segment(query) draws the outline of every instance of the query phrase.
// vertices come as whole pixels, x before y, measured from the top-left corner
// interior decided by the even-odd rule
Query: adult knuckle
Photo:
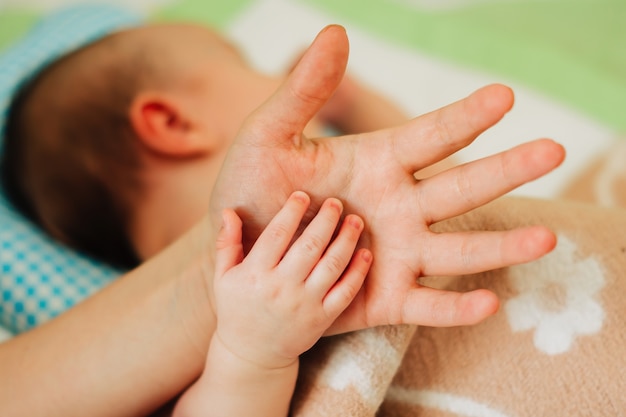
[[[430,308],[429,314],[431,323],[437,325],[441,325],[446,326],[454,323],[456,314],[454,310],[443,296],[439,298],[434,300]]]
[[[474,185],[469,174],[464,167],[460,167],[455,179],[454,185],[457,195],[461,198],[463,203],[473,205],[475,200]]]
[[[446,121],[439,118],[436,122],[434,127],[438,138],[441,142],[447,145],[450,145],[454,138],[452,136],[450,127]]]
[[[301,85],[291,87],[290,91],[293,97],[302,102],[307,104],[311,104],[318,105],[323,101],[321,97],[313,92],[312,89],[308,89]]]
[[[474,246],[470,241],[465,241],[459,246],[459,251],[458,258],[462,269],[469,273],[469,269],[471,268],[473,261],[475,250]]]

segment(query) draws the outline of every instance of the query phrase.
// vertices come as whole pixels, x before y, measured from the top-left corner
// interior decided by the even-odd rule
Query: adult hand
[[[294,190],[303,190],[311,196],[310,219],[326,197],[337,197],[343,201],[347,212],[360,215],[366,223],[360,244],[371,249],[374,260],[364,286],[350,306],[334,324],[328,333],[338,333],[377,325],[407,323],[437,326],[473,324],[494,313],[498,307],[497,297],[489,291],[479,290],[463,294],[424,287],[417,283],[419,277],[469,274],[533,260],[550,251],[556,243],[554,235],[546,228],[538,226],[508,231],[457,233],[435,233],[429,228],[433,224],[476,208],[531,180],[538,178],[559,165],[564,157],[564,148],[550,140],[538,140],[483,159],[459,166],[423,180],[416,180],[414,173],[450,155],[471,143],[478,135],[501,119],[514,103],[510,88],[499,85],[488,86],[455,103],[412,120],[401,126],[369,133],[335,138],[307,138],[302,133],[305,126],[334,92],[345,71],[349,47],[344,28],[330,25],[322,31],[276,93],[246,120],[230,150],[212,194],[211,215],[217,225],[224,207],[233,207],[244,221],[244,243],[248,249]]]

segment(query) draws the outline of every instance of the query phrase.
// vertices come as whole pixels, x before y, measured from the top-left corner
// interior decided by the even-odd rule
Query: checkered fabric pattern
[[[0,189],[0,328],[13,333],[18,333],[34,327],[59,314],[107,284],[121,272],[94,261],[51,240],[14,210],[4,197]],[[22,84],[48,63],[61,55],[114,31],[137,24],[141,20],[138,16],[112,6],[94,5],[82,5],[61,10],[44,19],[22,40],[0,56],[0,147],[11,98]]]
[[[29,224],[3,202],[0,206],[0,218],[4,226],[0,231],[0,324],[10,331],[17,333],[26,330],[42,323],[59,314],[107,284],[118,275],[118,271],[84,257],[67,248],[52,241],[34,226]]]

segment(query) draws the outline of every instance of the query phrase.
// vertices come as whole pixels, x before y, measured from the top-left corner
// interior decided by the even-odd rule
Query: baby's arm
[[[299,355],[313,346],[322,335],[351,302],[361,288],[371,262],[371,253],[365,249],[355,250],[364,223],[355,215],[347,215],[337,235],[333,238],[343,208],[337,199],[328,199],[300,237],[290,246],[311,201],[304,192],[295,192],[263,232],[244,260],[243,255],[241,219],[231,210],[224,210],[223,225],[216,244],[216,269],[214,284],[217,327],[210,344],[204,372],[200,378],[181,398],[175,410],[175,416],[209,415],[214,416],[286,416],[297,376]]]

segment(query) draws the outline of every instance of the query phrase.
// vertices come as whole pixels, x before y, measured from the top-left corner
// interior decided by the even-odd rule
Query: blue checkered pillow
[[[14,333],[25,331],[59,314],[107,284],[121,272],[94,261],[51,240],[12,208],[0,190],[0,326]],[[0,147],[11,98],[23,83],[45,65],[61,55],[119,29],[137,24],[140,20],[137,16],[126,11],[109,6],[82,5],[62,10],[44,19],[35,26],[27,36],[0,56]]]

